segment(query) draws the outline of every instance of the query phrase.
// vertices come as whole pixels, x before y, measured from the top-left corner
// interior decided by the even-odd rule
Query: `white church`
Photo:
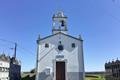
[[[82,36],[74,37],[68,34],[67,23],[67,18],[62,11],[58,11],[60,12],[55,13],[52,18],[53,22],[53,25],[52,34],[43,38],[39,37],[37,41],[37,49],[36,72],[36,80],[84,80],[85,76],[84,67],[84,63],[83,46],[83,41],[81,37]]]

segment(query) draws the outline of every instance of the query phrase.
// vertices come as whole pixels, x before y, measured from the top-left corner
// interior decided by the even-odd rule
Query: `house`
[[[21,80],[21,64],[18,60],[13,57],[10,59],[10,65],[9,74],[10,80]]]
[[[21,78],[21,65],[19,61],[14,57],[6,56],[4,53],[0,55],[0,80],[20,80]]]
[[[118,60],[106,63],[105,64],[106,78],[106,80],[120,80],[120,60],[116,59]]]
[[[9,61],[10,63],[10,57],[5,55],[6,54],[2,54],[1,56],[0,54],[0,80],[9,80],[9,70],[10,66]]]

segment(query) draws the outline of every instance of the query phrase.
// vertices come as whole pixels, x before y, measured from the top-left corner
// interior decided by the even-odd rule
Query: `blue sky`
[[[84,49],[85,69],[87,71],[99,71],[104,70],[104,63],[107,61],[112,60],[118,58],[120,59],[120,1],[118,0],[0,0],[0,39],[3,39],[15,42],[19,43],[18,44],[17,54],[17,58],[21,60],[22,64],[22,71],[28,71],[33,68],[34,68],[36,64],[35,59],[36,61],[36,48],[37,46],[36,41],[39,33],[42,37],[44,37],[51,34],[52,24],[52,15],[58,10],[63,10],[65,14],[68,18],[68,26],[69,34],[78,37],[79,34],[81,34],[84,40]],[[11,43],[3,41],[0,41],[0,53],[4,52],[8,55],[13,55],[13,51],[8,48],[10,48],[15,46]]]

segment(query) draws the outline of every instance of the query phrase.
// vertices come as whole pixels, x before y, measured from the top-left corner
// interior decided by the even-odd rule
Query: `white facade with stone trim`
[[[52,29],[53,34],[49,36],[42,38],[39,37],[37,41],[37,52],[36,75],[36,80],[84,80],[85,73],[84,70],[84,65],[83,48],[83,41],[80,36],[77,38],[72,36],[67,33],[68,29],[67,31],[66,18],[68,18],[64,16],[63,12],[57,12],[53,17],[53,31]],[[56,26],[56,22],[57,20],[58,24]],[[56,30],[56,28],[59,24],[59,26]]]

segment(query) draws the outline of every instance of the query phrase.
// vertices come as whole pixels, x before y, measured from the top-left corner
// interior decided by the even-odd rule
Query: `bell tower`
[[[52,25],[53,29],[52,27],[52,33],[55,34],[61,32],[67,34],[67,26],[66,22],[67,18],[62,11],[58,11],[57,13],[53,15],[52,20],[53,21]]]

